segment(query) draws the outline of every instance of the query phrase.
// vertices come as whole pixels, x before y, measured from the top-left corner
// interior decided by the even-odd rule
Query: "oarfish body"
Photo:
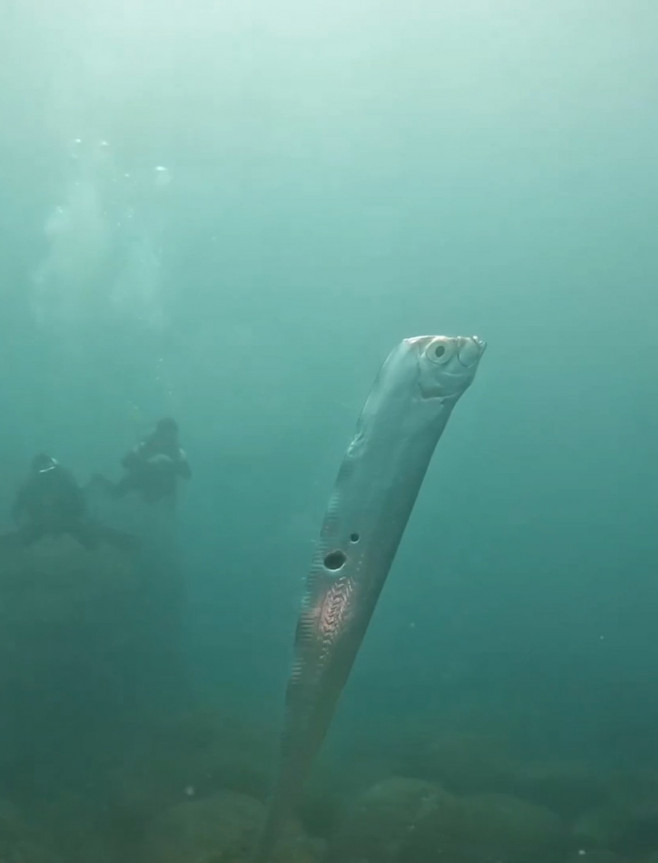
[[[283,822],[295,805],[313,759],[324,738],[390,568],[434,450],[455,404],[472,381],[486,344],[476,337],[422,336],[403,340],[385,360],[363,409],[355,433],[345,455],[332,492],[308,577],[295,639],[295,658],[286,696],[286,712],[279,773],[256,858],[259,863],[267,863]]]

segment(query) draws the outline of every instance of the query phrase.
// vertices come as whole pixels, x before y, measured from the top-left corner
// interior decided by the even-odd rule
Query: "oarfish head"
[[[409,347],[415,352],[418,364],[420,388],[424,398],[457,398],[467,389],[474,377],[481,357],[486,347],[486,342],[476,336],[467,337],[459,336],[453,337],[436,335],[415,337],[406,340]]]

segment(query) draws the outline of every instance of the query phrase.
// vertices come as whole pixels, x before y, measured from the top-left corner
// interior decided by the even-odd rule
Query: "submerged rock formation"
[[[330,861],[337,863],[431,863],[437,860],[449,860],[453,863],[488,863],[493,860],[509,863],[523,863],[527,860],[553,862],[566,856],[568,845],[567,832],[560,819],[549,810],[506,795],[488,794],[458,797],[443,790],[437,785],[419,780],[392,778],[371,788],[353,802],[331,843]]]
[[[104,545],[93,551],[86,550],[69,537],[47,538],[27,549],[0,549],[0,791],[31,798],[56,781],[59,788],[68,777],[79,784],[85,774],[111,758],[112,747],[125,747],[127,730],[144,722],[152,703],[162,698],[162,680],[170,680],[173,689],[179,684],[170,654],[160,650],[160,644],[178,644],[177,619],[154,601],[155,587],[146,580],[143,562],[134,554]]]
[[[221,860],[233,863],[250,863],[259,828],[265,813],[264,806],[256,800],[246,795],[225,791],[210,797],[181,803],[165,812],[153,822],[145,839],[142,859],[147,863],[216,863]],[[319,847],[304,836],[299,825],[292,823],[273,859],[275,863],[319,863]]]

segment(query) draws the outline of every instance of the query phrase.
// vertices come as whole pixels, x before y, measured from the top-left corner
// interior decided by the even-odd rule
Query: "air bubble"
[[[171,181],[171,172],[167,167],[160,165],[155,167],[154,171],[155,183],[156,187],[161,188],[167,187]]]

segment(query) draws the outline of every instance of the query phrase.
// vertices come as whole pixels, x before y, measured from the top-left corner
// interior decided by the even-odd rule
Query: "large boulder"
[[[503,742],[495,737],[462,732],[444,732],[431,734],[421,731],[417,745],[400,762],[400,767],[409,775],[439,783],[448,790],[458,794],[509,791],[519,768],[516,761],[507,750]]]
[[[617,855],[613,852],[606,849],[594,849],[586,850],[581,848],[571,853],[563,863],[625,863],[625,860]],[[658,857],[656,862],[658,863]]]
[[[334,836],[330,840],[330,860],[339,863],[392,863],[400,859],[400,854],[420,820],[444,805],[451,797],[437,785],[423,780],[395,777],[377,783],[354,799],[347,809]]]
[[[56,854],[49,844],[42,831],[29,824],[19,809],[9,801],[0,800],[0,861],[10,863],[53,863],[63,863],[64,859]]]
[[[640,859],[652,853],[658,846],[658,803],[651,808],[647,806],[634,808],[618,805],[610,805],[589,811],[580,816],[573,825],[573,834],[577,843],[585,850],[596,849],[609,849],[621,855]]]
[[[140,744],[135,755],[128,758],[111,773],[110,811],[118,829],[137,834],[156,815],[187,800],[204,798],[225,791],[239,792],[254,798],[264,799],[269,789],[272,746],[272,732],[216,710],[200,710],[185,714],[170,722],[149,725],[147,736]]]
[[[249,796],[226,791],[207,798],[182,803],[164,812],[151,823],[143,844],[143,852],[139,858],[146,863],[244,863],[250,863],[265,812],[264,805]],[[312,842],[304,837],[298,825],[291,824],[285,832],[280,845],[273,856],[273,863],[315,863],[319,860],[318,851]]]
[[[587,855],[591,850],[607,849],[618,849],[623,843],[624,836],[628,831],[632,821],[632,815],[627,809],[611,805],[607,805],[593,809],[581,814],[574,822],[572,828],[572,833],[576,843]]]
[[[569,846],[566,830],[560,819],[549,810],[508,795],[496,794],[485,794],[451,799],[420,818],[396,863],[419,863],[438,859],[449,859],[452,863],[527,863],[527,861],[553,863],[565,854]]]
[[[549,810],[506,795],[494,794],[457,797],[431,783],[399,778],[380,783],[359,797],[350,808],[331,844],[331,860],[343,863],[435,863],[438,859],[458,863],[534,863],[551,863],[564,857],[569,846],[567,835],[560,819]]]
[[[605,776],[586,765],[575,762],[559,762],[531,762],[520,765],[510,778],[510,793],[541,805],[545,805],[566,818],[572,818],[589,809],[606,804],[610,798],[609,784]]]
[[[445,731],[432,735],[421,731],[417,747],[409,753],[401,766],[411,775],[439,783],[449,791],[459,794],[500,793],[512,795],[549,808],[566,818],[571,818],[582,812],[606,803],[611,795],[607,778],[587,765],[574,762],[538,761],[523,760],[510,752],[503,740],[495,736],[470,733]]]

